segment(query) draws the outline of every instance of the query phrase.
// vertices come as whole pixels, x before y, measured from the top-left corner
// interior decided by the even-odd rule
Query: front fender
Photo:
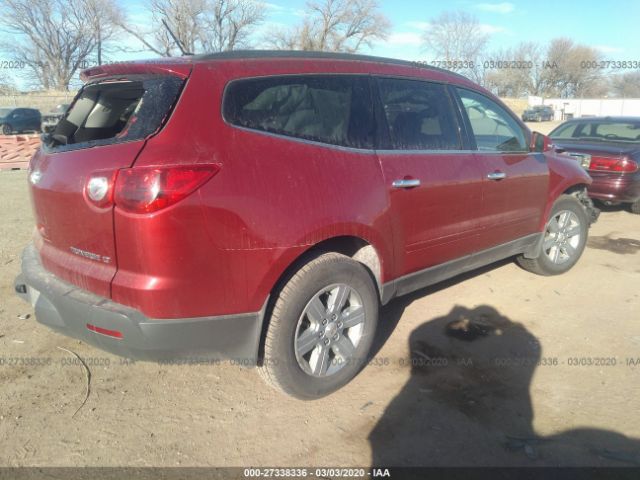
[[[541,219],[540,230],[544,229],[551,210],[553,205],[560,196],[566,192],[573,190],[579,190],[579,187],[586,187],[592,183],[592,179],[588,174],[575,160],[568,156],[559,154],[553,152],[547,155],[547,161],[549,169],[549,188],[545,211]]]

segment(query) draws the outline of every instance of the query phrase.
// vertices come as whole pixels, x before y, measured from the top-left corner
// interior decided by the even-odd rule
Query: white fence
[[[529,105],[548,105],[552,107],[555,113],[555,120],[562,120],[570,118],[601,116],[635,116],[640,117],[640,98],[626,99],[611,99],[607,98],[599,99],[565,99],[559,98],[545,99],[530,96],[529,99]]]

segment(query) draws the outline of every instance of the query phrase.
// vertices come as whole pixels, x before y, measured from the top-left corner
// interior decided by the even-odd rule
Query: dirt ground
[[[485,465],[640,465],[640,217],[618,209],[606,210],[591,231],[588,247],[578,265],[566,275],[549,278],[534,276],[507,261],[396,300],[383,309],[375,357],[367,368],[344,389],[327,398],[313,402],[295,401],[269,389],[254,370],[233,366],[129,364],[89,346],[54,333],[34,321],[31,307],[14,296],[12,282],[19,269],[19,252],[30,239],[32,223],[24,171],[0,171],[0,466],[252,466]],[[59,348],[75,352],[88,364],[91,374],[90,396],[79,411],[86,394],[86,372],[73,355]]]

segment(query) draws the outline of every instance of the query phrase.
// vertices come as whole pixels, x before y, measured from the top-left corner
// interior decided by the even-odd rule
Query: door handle
[[[419,179],[398,179],[393,181],[392,186],[395,188],[412,188],[420,186],[421,183]]]
[[[497,181],[506,178],[506,173],[499,171],[494,171],[496,172],[489,173],[487,176],[488,179],[491,180]]]

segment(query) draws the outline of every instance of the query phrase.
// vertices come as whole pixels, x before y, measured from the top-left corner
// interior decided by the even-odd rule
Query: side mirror
[[[540,153],[552,150],[553,144],[551,138],[545,135],[538,132],[533,132],[531,138],[530,151]]]

